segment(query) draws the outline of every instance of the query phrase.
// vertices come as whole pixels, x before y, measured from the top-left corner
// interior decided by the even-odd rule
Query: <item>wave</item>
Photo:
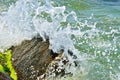
[[[76,16],[75,12],[73,12],[65,13],[65,6],[59,7],[54,7],[51,3],[51,2],[46,0],[45,4],[41,4],[43,3],[36,1],[38,0],[19,0],[14,4],[10,5],[10,6],[7,12],[2,13],[0,17],[0,49],[3,50],[7,49],[8,48],[13,45],[17,45],[21,43],[24,40],[29,40],[31,39],[35,36],[39,34],[43,39],[45,41],[48,36],[50,43],[50,47],[48,47],[54,51],[54,52],[58,52],[62,49],[64,49],[64,55],[68,56],[68,50],[72,50],[73,53],[77,55],[79,52],[74,46],[74,42],[71,38],[71,35],[75,35],[77,31],[77,35],[82,34],[77,30],[72,30],[73,25],[72,27],[67,21],[70,16],[73,20],[76,20]],[[74,61],[70,58],[69,56],[70,61]],[[66,22],[66,26],[61,26],[65,24]]]
[[[78,61],[77,65],[78,64],[80,64],[80,67],[74,68],[74,63],[72,67],[71,69],[67,68],[69,72],[70,71],[73,72],[76,76],[72,77],[76,79],[76,80],[80,78],[80,76],[84,76],[87,75],[85,79],[81,80],[86,80],[86,78],[96,79],[97,78],[93,76],[95,73],[95,75],[99,76],[94,69],[98,69],[98,70],[105,80],[106,79],[105,77],[107,77],[111,75],[107,73],[108,72],[101,63],[101,59],[107,63],[106,59],[109,60],[111,56],[102,56],[102,58],[101,57],[101,55],[107,55],[107,51],[111,48],[111,49],[115,47],[117,43],[114,43],[117,39],[117,38],[113,41],[105,40],[107,38],[112,35],[113,33],[118,34],[119,34],[119,30],[114,31],[114,29],[109,29],[108,27],[106,32],[104,29],[101,29],[101,25],[99,28],[99,23],[96,29],[97,22],[92,23],[90,19],[86,19],[85,22],[80,22],[75,12],[73,11],[67,11],[65,6],[58,6],[53,4],[56,4],[52,1],[48,0],[43,1],[33,0],[19,0],[15,3],[10,5],[10,6],[6,12],[2,12],[0,16],[0,50],[4,50],[7,49],[11,46],[20,44],[22,41],[27,40],[31,40],[34,36],[39,35],[43,38],[43,40],[49,39],[50,44],[49,48],[53,50],[54,52],[58,52],[62,49],[64,49],[64,56],[67,56],[70,62],[73,63],[75,62],[73,61]],[[71,52],[78,57],[74,59],[70,56],[70,52]],[[77,46],[82,46],[81,48],[81,52],[80,50],[78,50]],[[102,73],[101,69],[106,72]],[[92,24],[88,24],[90,20]],[[83,50],[85,51],[82,51],[83,46],[85,49]],[[112,41],[114,44],[112,47]],[[90,62],[91,58],[93,61]],[[107,37],[104,39],[103,38],[103,37]],[[94,15],[91,17],[89,18],[92,18]],[[100,78],[98,77],[98,79],[102,79]],[[85,45],[88,44],[88,46]],[[106,74],[105,75],[105,76],[102,75]],[[94,61],[97,60],[99,61]],[[90,73],[92,72],[93,74]]]

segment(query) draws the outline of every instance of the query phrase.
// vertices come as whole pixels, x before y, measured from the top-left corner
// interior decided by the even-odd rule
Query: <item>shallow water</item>
[[[6,49],[10,47],[12,45],[16,45],[20,43],[22,41],[26,39],[30,39],[37,34],[40,34],[44,39],[45,40],[47,35],[50,39],[50,48],[57,52],[64,48],[65,52],[65,55],[69,57],[70,61],[72,62],[75,60],[68,55],[68,50],[72,50],[72,51],[78,58],[78,64],[80,64],[80,67],[78,67],[74,68],[74,64],[71,69],[67,69],[70,71],[74,74],[72,77],[62,78],[60,79],[67,80],[116,80],[120,80],[120,26],[120,1],[118,0],[112,1],[114,0],[59,0],[51,0],[53,1],[45,0],[38,0],[40,1],[34,0],[17,0],[19,1],[11,0],[1,0],[0,5],[0,14],[1,12],[0,21],[0,49]]]

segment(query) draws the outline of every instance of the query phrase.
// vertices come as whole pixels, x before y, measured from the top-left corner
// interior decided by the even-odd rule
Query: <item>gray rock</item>
[[[49,41],[42,41],[42,39],[40,38],[34,38],[31,40],[27,40],[22,42],[20,45],[11,47],[10,49],[12,50],[13,60],[13,64],[18,76],[18,80],[36,80],[38,76],[43,75],[41,74],[45,73],[46,69],[51,61],[56,57],[54,56],[58,56],[57,55],[53,55],[54,53],[53,51],[49,49]]]
[[[0,80],[13,80],[8,74],[1,72],[0,73]]]

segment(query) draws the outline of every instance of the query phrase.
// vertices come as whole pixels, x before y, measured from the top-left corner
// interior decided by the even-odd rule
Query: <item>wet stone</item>
[[[23,41],[20,45],[16,46],[12,46],[10,49],[12,50],[13,64],[18,76],[18,80],[36,80],[38,76],[43,75],[46,71],[46,69],[51,62],[57,55],[53,55],[56,54],[51,50],[49,48],[49,41],[42,41],[42,38],[38,37],[36,37],[31,40],[27,40]]]
[[[1,72],[0,73],[0,80],[13,80],[8,74]]]

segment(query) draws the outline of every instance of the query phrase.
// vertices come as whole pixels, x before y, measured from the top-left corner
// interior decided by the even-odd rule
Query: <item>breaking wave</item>
[[[0,16],[0,49],[1,51],[7,49],[13,45],[17,45],[19,44],[24,40],[29,40],[33,38],[34,36],[39,35],[43,38],[43,40],[49,39],[50,44],[49,48],[53,50],[54,52],[58,52],[62,49],[64,49],[64,55],[67,56],[71,63],[75,61],[77,61],[80,66],[76,68],[75,67],[69,68],[69,71],[73,72],[78,77],[74,76],[74,79],[78,80],[80,78],[83,80],[87,80],[88,78],[91,80],[95,80],[97,75],[98,76],[98,80],[110,80],[108,79],[114,80],[113,77],[117,76],[116,78],[117,80],[119,75],[116,70],[112,72],[112,70],[106,71],[109,70],[104,67],[109,68],[107,67],[111,68],[115,66],[111,64],[113,63],[109,63],[111,59],[111,56],[106,53],[111,53],[113,49],[117,55],[117,47],[120,45],[117,45],[119,37],[114,37],[113,41],[103,39],[104,36],[108,37],[107,38],[111,37],[112,34],[119,34],[119,30],[109,28],[110,31],[106,31],[101,29],[102,28],[98,26],[101,24],[97,24],[97,21],[93,23],[89,23],[90,20],[93,16],[81,22],[74,11],[67,11],[65,6],[58,6],[52,1],[47,0],[43,1],[35,0],[19,0],[15,3],[11,4],[7,11],[6,12],[2,12]],[[69,51],[71,51],[78,58],[73,59],[70,55],[69,57]],[[102,59],[106,62],[102,62],[101,60]],[[107,66],[102,64],[104,63],[108,65]],[[99,79],[99,76],[103,76],[101,77]],[[114,72],[116,75],[113,75]],[[69,78],[68,76],[68,80],[70,80]],[[119,60],[118,58],[116,61]],[[81,46],[80,48],[78,47]],[[85,49],[82,48],[84,47]]]

